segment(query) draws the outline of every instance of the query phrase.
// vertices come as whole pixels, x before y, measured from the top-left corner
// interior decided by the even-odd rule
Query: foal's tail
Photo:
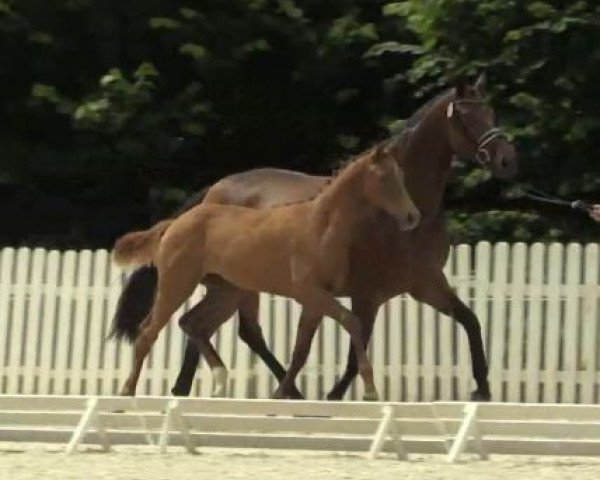
[[[145,265],[135,270],[128,278],[117,304],[110,333],[107,338],[114,338],[118,340],[125,338],[131,343],[135,341],[140,331],[140,326],[151,310],[154,300],[158,277],[155,265]]]
[[[109,337],[119,340],[125,338],[130,342],[135,341],[140,332],[140,326],[151,310],[154,300],[158,277],[157,268],[153,265],[143,265],[132,272],[128,278],[117,304]],[[208,186],[190,198],[171,218],[175,218],[190,209],[202,202],[207,191]]]
[[[130,265],[152,264],[159,246],[161,237],[174,220],[165,220],[156,224],[150,229],[143,231],[138,231],[126,234],[118,239],[115,243],[113,251],[113,258],[116,264],[121,266]]]
[[[131,274],[118,301],[112,324],[111,332],[107,338],[115,338],[119,340],[125,337],[130,343],[135,341],[140,331],[140,325],[149,313],[153,305],[158,276],[156,267],[152,264],[162,235],[173,220],[166,220],[158,223],[149,230],[129,233],[116,240],[113,252],[113,259],[118,265],[143,264]]]

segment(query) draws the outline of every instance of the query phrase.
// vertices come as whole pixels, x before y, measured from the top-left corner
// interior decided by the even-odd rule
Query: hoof
[[[363,401],[371,401],[376,402],[374,401],[379,401],[379,396],[377,392],[378,391],[372,390],[374,391],[366,391],[363,396]]]
[[[478,402],[487,402],[491,400],[491,395],[489,391],[487,391],[483,392],[479,390],[476,390],[471,393],[471,401]]]
[[[213,384],[213,390],[211,394],[212,397],[227,397],[227,389],[228,373],[226,367],[217,367],[212,370]]]
[[[174,396],[180,397],[184,397],[189,396],[189,392],[177,389],[175,387],[171,389],[171,394]]]
[[[288,392],[287,393],[286,398],[296,400],[304,400],[305,398],[301,392],[295,387]]]
[[[135,395],[135,390],[132,389],[127,387],[124,387],[121,391],[119,395],[121,396],[125,396],[134,397]]]
[[[341,401],[345,393],[341,391],[334,386],[334,388],[327,394],[326,399],[329,401]]]
[[[272,394],[270,398],[273,399],[279,400],[280,399],[285,399],[285,397],[283,391],[279,388],[272,393]]]
[[[270,398],[274,399],[297,400],[304,400],[304,396],[300,392],[295,386],[292,388],[282,388],[280,385],[275,391]]]

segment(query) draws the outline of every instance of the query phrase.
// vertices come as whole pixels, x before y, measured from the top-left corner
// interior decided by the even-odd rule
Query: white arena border
[[[192,454],[199,447],[261,448],[364,452],[371,459],[381,452],[395,452],[399,459],[407,460],[410,453],[444,454],[451,464],[464,452],[474,453],[484,460],[491,454],[583,456],[600,456],[600,405],[442,402],[424,403],[292,401],[155,397],[50,396],[46,395],[0,395],[0,441],[66,443],[65,452],[71,454],[83,443],[97,443],[107,452],[113,444],[149,444],[163,454],[169,445],[182,445]]]

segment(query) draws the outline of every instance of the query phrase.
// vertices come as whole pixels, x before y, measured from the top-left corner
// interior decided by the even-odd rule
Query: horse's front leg
[[[417,300],[428,304],[442,313],[450,316],[463,327],[467,335],[470,349],[473,374],[477,387],[471,394],[471,401],[489,401],[491,397],[488,379],[488,367],[484,351],[481,328],[478,318],[460,299],[452,289],[442,271],[438,271],[433,275],[427,276],[427,282],[419,286],[409,293]]]

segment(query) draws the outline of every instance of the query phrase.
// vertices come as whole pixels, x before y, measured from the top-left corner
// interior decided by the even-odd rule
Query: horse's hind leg
[[[253,292],[245,295],[241,302],[239,310],[239,336],[248,346],[252,350],[260,357],[280,383],[286,376],[286,371],[281,364],[268,348],[260,326],[258,317],[259,301],[259,294]],[[303,398],[302,394],[293,385],[289,387],[288,393],[294,398]]]
[[[378,307],[377,303],[371,299],[360,298],[352,296],[352,311],[359,317],[362,327],[362,336],[364,348],[366,349],[372,334],[375,319]],[[355,349],[351,342],[348,354],[346,369],[342,377],[336,383],[330,392],[327,396],[327,400],[341,400],[352,382],[358,373],[358,364]]]
[[[184,354],[184,358],[177,378],[174,385],[171,390],[171,394],[178,396],[187,396],[190,394],[193,381],[200,359],[200,352],[193,340],[188,337],[186,343]],[[184,316],[188,315],[193,310],[189,310]]]
[[[215,281],[207,285],[207,292],[204,298],[186,315],[180,319],[179,324],[182,329],[194,342],[204,356],[212,372],[213,378],[213,396],[225,396],[227,392],[227,370],[221,358],[210,342],[211,337],[217,329],[221,325],[233,315],[238,308],[241,298],[245,292],[224,281]]]
[[[491,397],[488,380],[488,367],[484,351],[480,323],[476,316],[460,299],[450,287],[444,274],[440,271],[435,275],[434,280],[428,277],[428,283],[410,292],[415,299],[426,303],[441,312],[450,316],[464,328],[468,338],[471,356],[473,375],[478,388],[471,394],[471,399],[477,401],[489,401]]]
[[[148,321],[144,323],[135,344],[133,368],[120,394],[134,396],[143,362],[150,349],[155,342],[160,332],[169,321],[174,312],[193,291],[198,281],[192,272],[182,272],[175,278],[176,272],[167,271],[165,275],[159,274],[156,298]]]

